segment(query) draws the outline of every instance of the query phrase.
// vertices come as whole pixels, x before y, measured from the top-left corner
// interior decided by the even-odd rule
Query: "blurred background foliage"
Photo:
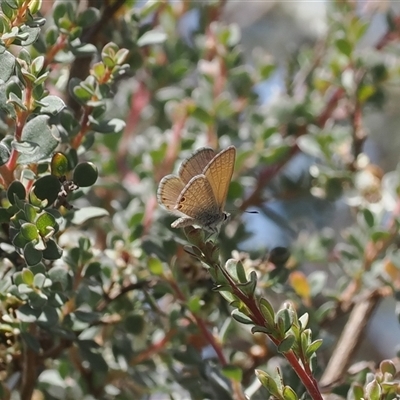
[[[400,11],[394,1],[277,2],[88,0],[84,1],[1,0],[0,19],[0,173],[1,177],[0,310],[0,399],[209,399],[322,398],[320,393],[311,393],[304,378],[315,379],[328,399],[394,399],[400,396],[397,350],[399,339],[398,313],[400,296],[398,135]],[[272,332],[254,334],[246,324],[254,322],[251,308],[242,307],[214,290],[219,278],[207,267],[207,250],[199,257],[184,246],[199,238],[169,227],[174,218],[157,205],[156,190],[162,177],[177,170],[181,161],[202,145],[219,150],[230,145],[237,146],[236,164],[226,207],[233,215],[216,240],[222,261],[229,272],[241,282],[241,272],[254,283],[247,299],[264,298],[271,305],[291,336],[278,337]],[[296,341],[308,321],[307,340],[323,345],[304,355]],[[291,349],[306,367],[302,377],[287,354]],[[242,314],[230,315],[236,306]]]

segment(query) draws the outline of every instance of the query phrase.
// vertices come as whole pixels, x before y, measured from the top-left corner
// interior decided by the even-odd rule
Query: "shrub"
[[[372,49],[358,47],[371,21],[358,13],[351,1],[331,5],[329,30],[323,43],[303,48],[286,64],[286,87],[270,107],[261,106],[254,87],[272,78],[280,67],[260,50],[250,64],[242,54],[239,27],[222,21],[223,2],[148,2],[137,8],[133,1],[90,2],[86,10],[76,1],[56,1],[47,13],[41,0],[3,0],[0,15],[0,182],[1,186],[0,391],[1,399],[162,399],[266,399],[322,398],[322,392],[350,399],[396,399],[400,394],[396,362],[380,359],[377,368],[366,353],[362,362],[349,368],[367,323],[382,298],[399,298],[399,178],[397,169],[386,172],[366,158],[364,144],[368,134],[365,117],[385,105],[386,88],[400,78],[395,46],[399,40],[400,19],[388,10],[388,30]],[[156,194],[159,181],[196,149],[205,145],[218,149],[236,145],[237,157],[226,209],[237,210],[218,235],[211,235],[200,228],[171,229],[172,217],[157,206]],[[273,199],[297,202],[305,198],[329,206],[338,201],[349,203],[352,217],[342,239],[337,241],[329,228],[300,234],[288,248],[242,247],[252,234],[239,218],[242,211],[258,209],[257,219],[272,216],[266,205]],[[181,21],[190,11],[198,16],[198,25],[186,38],[178,29]],[[310,165],[293,175],[287,167],[302,154]],[[336,345],[330,328],[339,325],[343,315],[349,315]],[[279,225],[294,221],[274,216]]]

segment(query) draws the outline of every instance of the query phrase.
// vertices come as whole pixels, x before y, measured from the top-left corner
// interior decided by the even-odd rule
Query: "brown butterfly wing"
[[[220,212],[222,212],[224,208],[227,195],[234,169],[236,150],[234,146],[230,146],[216,155],[208,164],[203,172],[207,179],[210,185]]]
[[[187,159],[183,161],[179,169],[178,175],[184,183],[185,185],[195,176],[202,174],[204,169],[208,164],[214,157],[216,155],[213,149],[204,147],[199,149]]]
[[[193,219],[201,225],[206,226],[220,218],[220,213],[210,183],[204,175],[198,175],[193,177],[185,187],[179,197],[176,205],[175,210],[180,212]]]
[[[160,181],[157,193],[157,199],[159,204],[162,205],[171,211],[174,211],[178,199],[185,186],[181,179],[174,175],[167,175]]]

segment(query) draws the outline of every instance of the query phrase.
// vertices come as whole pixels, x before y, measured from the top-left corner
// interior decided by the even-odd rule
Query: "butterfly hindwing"
[[[220,213],[223,210],[234,169],[236,150],[234,146],[230,146],[216,155],[208,164],[205,168],[203,173],[206,177],[211,187]]]
[[[168,210],[173,211],[177,203],[177,201],[185,186],[181,179],[174,175],[166,175],[160,182],[157,194],[158,203],[165,206]]]

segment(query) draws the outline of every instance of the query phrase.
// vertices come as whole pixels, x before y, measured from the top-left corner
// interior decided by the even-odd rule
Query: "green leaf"
[[[98,207],[86,207],[81,209],[74,212],[74,217],[73,215],[72,223],[76,225],[80,225],[84,223],[90,219],[103,217],[105,216],[109,216],[109,215],[108,211],[102,208]]]
[[[371,237],[372,241],[376,243],[377,242],[382,240],[384,241],[390,239],[391,235],[389,231],[375,230],[371,235]]]
[[[93,163],[89,162],[84,162],[77,165],[74,170],[73,175],[73,181],[80,187],[88,187],[93,185],[96,181],[98,177],[98,172],[97,168]]]
[[[352,387],[352,391],[354,398],[354,400],[363,400],[364,398],[364,392],[363,387],[359,384],[353,382]]]
[[[80,356],[85,360],[89,362],[91,369],[97,372],[101,372],[106,373],[108,369],[108,366],[103,357],[98,353],[96,351],[91,343],[93,341],[78,340],[77,344],[79,348]]]
[[[211,115],[210,114],[209,112],[198,106],[192,111],[190,115],[200,121],[207,125],[211,125],[214,121],[215,120],[215,116]]]
[[[22,235],[23,234],[19,232],[13,237],[12,242],[15,247],[21,248],[21,249],[25,247],[29,241]]]
[[[123,120],[116,118],[112,118],[114,119],[99,121],[91,120],[91,129],[96,132],[103,134],[119,133],[123,131],[126,125],[126,124]]]
[[[84,270],[84,274],[85,278],[96,277],[100,274],[101,270],[101,264],[98,262],[91,262]]]
[[[59,178],[66,175],[69,170],[69,165],[68,158],[64,154],[60,152],[56,152],[53,156],[51,162],[51,174]]]
[[[42,0],[31,0],[29,3],[29,10],[32,15],[33,15],[40,11],[41,6],[42,4]]]
[[[366,208],[362,210],[363,216],[366,223],[369,228],[373,228],[375,224],[375,221],[374,216],[370,210]]]
[[[285,353],[291,350],[294,344],[296,339],[295,338],[292,334],[288,334],[279,344],[278,347],[278,351],[282,353]]]
[[[257,284],[257,275],[255,271],[251,271],[249,277],[249,281],[245,283],[237,285],[244,294],[249,298],[254,297]],[[238,265],[242,263],[240,261]]]
[[[357,94],[359,102],[362,103],[366,101],[377,92],[377,88],[375,86],[371,85],[362,85],[362,86],[358,88]]]
[[[60,3],[56,3],[54,8],[53,11],[53,19],[56,25],[59,26],[59,20],[65,16],[67,12],[67,8],[65,4],[61,2]]]
[[[27,285],[32,285],[34,280],[34,275],[30,269],[24,268],[21,274],[22,281]]]
[[[45,42],[48,47],[54,46],[54,45],[57,41],[59,32],[55,25],[51,26],[50,25],[45,34]]]
[[[368,383],[368,384],[365,389],[366,398],[370,400],[380,400],[381,398],[382,391],[381,387],[375,378],[372,382]]]
[[[44,65],[44,60],[45,62],[44,56],[37,56],[32,62],[30,66],[30,69],[33,75],[34,75],[37,77],[40,73],[41,72]]]
[[[42,237],[44,237],[50,233],[55,231],[57,227],[57,223],[56,220],[52,214],[45,212],[43,214],[38,217],[36,223],[36,227]]]
[[[19,200],[24,200],[26,196],[26,191],[24,186],[21,182],[16,180],[11,183],[7,190],[7,197],[11,204],[15,204],[15,195]]]
[[[259,69],[260,78],[263,80],[269,79],[271,75],[276,69],[276,65],[271,63],[272,64],[265,64],[260,66]]]
[[[37,309],[41,309],[46,305],[48,297],[44,294],[45,293],[33,291],[30,293],[28,293],[28,297],[29,305],[34,308]]]
[[[9,211],[8,213],[8,209],[2,208],[0,208],[0,224],[6,223],[8,224],[12,215],[10,215]]]
[[[285,386],[282,393],[285,400],[298,400],[298,397],[294,390],[289,386]]]
[[[83,28],[93,25],[98,21],[100,16],[100,12],[97,8],[91,7],[89,7],[80,14],[79,15],[77,19],[77,24]]]
[[[33,266],[39,263],[42,259],[42,251],[39,250],[34,247],[35,246],[33,242],[28,242],[24,247],[23,254],[26,262],[28,266]]]
[[[340,38],[335,43],[337,48],[340,52],[348,57],[350,57],[352,53],[353,49],[353,47],[351,43],[346,39],[344,38]]]
[[[268,326],[272,328],[275,324],[275,313],[272,306],[267,299],[261,297],[260,302],[260,310],[262,313]]]
[[[90,43],[88,43],[72,45],[73,44],[71,41],[71,45],[70,49],[72,53],[76,56],[91,56],[97,53],[97,47]]]
[[[124,48],[122,48],[118,50],[115,56],[115,59],[118,65],[123,65],[123,64],[127,58],[129,54],[129,50]]]
[[[46,274],[46,268],[44,264],[42,263],[38,263],[38,264],[29,268],[33,273],[35,275],[39,273],[44,274]]]
[[[56,176],[52,175],[47,175],[38,179],[35,183],[33,187],[33,191],[36,197],[41,200],[47,200],[47,204],[50,205],[54,203],[57,198],[59,193],[61,189],[61,184],[59,180]]]
[[[28,46],[32,44],[37,41],[38,38],[41,30],[40,27],[32,27],[25,25],[21,27],[19,32],[14,41],[13,44],[23,46]]]
[[[276,397],[278,399],[283,399],[283,398],[279,389],[278,386],[275,381],[267,372],[257,369],[256,368],[255,373],[257,377],[265,388],[267,388],[271,395]]]
[[[222,286],[220,290],[220,288],[217,288],[217,289],[222,296],[227,300],[229,304],[233,304],[231,303],[237,300],[237,299],[232,293],[227,290],[228,288],[229,287],[224,287],[225,290],[222,290]]]
[[[241,323],[246,324],[254,325],[254,323],[248,316],[236,309],[234,309],[231,314],[232,317],[236,320]]]
[[[21,138],[22,142],[27,142],[32,144],[36,147],[33,152],[26,153],[19,156],[18,162],[22,164],[36,163],[48,158],[52,153],[60,141],[54,136],[57,134],[57,130],[54,126],[51,130],[48,125],[49,116],[39,115],[27,122],[23,129]]]
[[[33,292],[33,288],[30,286],[26,284],[23,283],[18,285],[18,290],[19,294],[24,295],[26,295]]]
[[[310,359],[313,354],[317,351],[322,344],[323,343],[322,339],[318,339],[314,341],[307,347],[306,351],[306,355],[307,359]]]
[[[57,96],[52,95],[48,95],[40,100],[41,104],[43,104],[41,107],[41,113],[47,114],[56,115],[63,109],[66,107],[66,106],[63,100]]]
[[[16,310],[16,315],[18,319],[22,322],[28,323],[32,323],[35,322],[41,313],[41,311],[39,310],[34,309],[27,304],[24,304]]]
[[[18,96],[11,92],[8,97],[8,103],[12,104],[15,108],[19,108],[20,110],[27,111],[27,109],[25,105],[22,101]]]
[[[91,324],[95,322],[98,322],[101,317],[101,314],[96,312],[92,312],[79,310],[76,310],[74,314],[75,314],[76,318],[77,318],[81,321],[86,322]]]
[[[393,376],[397,375],[395,374],[397,373],[395,364],[390,360],[384,360],[380,363],[379,368],[380,370],[382,374],[383,374],[387,373],[392,375]]]
[[[56,267],[51,268],[48,273],[48,276],[50,280],[54,283],[60,283],[63,290],[66,290],[68,286],[69,282],[69,276],[68,272],[65,268],[60,266],[56,266]]]
[[[146,325],[145,320],[142,314],[137,312],[133,312],[127,316],[124,322],[125,327],[128,332],[133,334],[134,335],[139,335],[143,333],[145,326]]]
[[[37,214],[36,208],[30,204],[28,203],[27,202],[24,206],[24,211],[27,221],[32,223],[35,221]]]
[[[7,82],[14,72],[15,63],[16,61],[15,56],[10,53],[7,51],[3,52],[5,53],[0,54],[0,78],[3,82]]]
[[[46,278],[45,274],[39,273],[35,275],[34,280],[34,286],[40,289],[43,288]]]
[[[241,283],[246,283],[247,279],[245,271],[242,263],[241,262],[234,259],[230,259],[225,263],[225,268],[229,274],[236,282]]]
[[[22,97],[22,90],[19,82],[14,79],[10,79],[7,83],[6,88],[6,93],[7,97],[12,93],[14,93],[17,97],[21,99]]]
[[[160,44],[166,41],[167,37],[166,33],[154,30],[151,30],[146,32],[138,39],[137,44],[140,48],[141,47],[149,45]]]
[[[43,249],[43,257],[48,260],[56,260],[60,258],[61,258],[63,250],[51,239],[46,242],[46,247],[44,251]]]
[[[27,222],[21,225],[21,231],[20,231],[22,234],[27,240],[32,241],[38,238],[38,231],[35,225]]]
[[[99,63],[95,63],[92,67],[92,74],[99,80],[101,80],[105,74],[106,72],[106,66],[101,62],[97,62]]]
[[[264,326],[254,325],[251,329],[252,334],[257,333],[263,333],[269,335],[273,333],[273,330]]]
[[[1,166],[7,163],[10,157],[10,150],[4,143],[0,142],[0,166]]]
[[[221,371],[224,376],[228,378],[237,382],[241,382],[242,380],[243,373],[241,368],[237,366],[231,365],[227,365],[223,367]]]
[[[284,334],[290,329],[291,325],[291,321],[288,309],[285,309],[287,308],[279,310],[276,314],[275,321],[278,328],[281,336],[284,337]]]
[[[38,323],[47,327],[53,327],[58,324],[59,319],[58,314],[55,308],[48,305],[43,306],[43,310],[38,319]]]
[[[162,262],[157,258],[153,257],[149,257],[148,262],[148,266],[149,270],[153,275],[157,275],[158,276],[163,274],[164,270]]]
[[[6,0],[1,3],[1,8],[3,12],[7,17],[11,18],[13,15],[14,10],[16,10],[18,9],[18,5],[16,1],[17,0]]]
[[[309,315],[308,313],[304,313],[299,319],[299,324],[300,322],[301,329],[305,329],[307,327],[309,320]]]

